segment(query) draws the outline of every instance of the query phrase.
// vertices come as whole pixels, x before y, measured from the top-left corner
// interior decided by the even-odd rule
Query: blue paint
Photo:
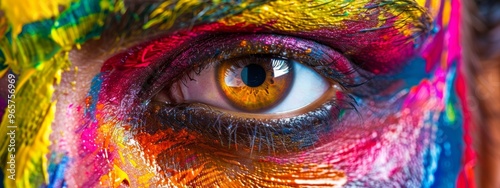
[[[460,171],[462,156],[465,148],[463,138],[464,133],[463,130],[463,116],[457,94],[453,88],[455,88],[456,72],[457,68],[451,67],[447,79],[447,84],[445,92],[449,92],[446,95],[445,103],[450,103],[454,109],[455,115],[456,116],[455,121],[449,121],[446,116],[446,111],[440,113],[439,119],[436,123],[438,130],[436,136],[435,142],[431,143],[440,151],[433,156],[430,151],[425,153],[428,154],[424,156],[424,166],[425,174],[422,187],[440,188],[443,187],[456,187],[457,178]]]
[[[49,184],[45,187],[49,188],[53,188],[66,187],[66,183],[64,179],[64,174],[69,162],[71,161],[69,159],[65,154],[61,159],[59,163],[50,163],[49,168],[48,166],[49,180]],[[52,160],[56,159],[56,154],[52,154]]]
[[[396,95],[401,93],[399,92],[406,90],[407,92],[411,88],[418,85],[421,81],[425,79],[429,79],[432,75],[431,73],[425,71],[426,60],[421,57],[415,57],[409,61],[401,70],[394,74],[380,75],[373,78],[366,84],[379,85],[382,83],[390,83],[401,82],[401,85],[397,88],[393,88],[393,91],[386,95],[371,95],[365,96],[371,98],[375,101],[386,101],[393,100]],[[371,92],[376,94],[380,93],[379,89],[375,90]],[[357,102],[362,102],[361,100]]]
[[[101,73],[99,73],[93,78],[89,92],[88,91],[87,97],[90,97],[91,99],[91,104],[85,110],[84,116],[88,119],[96,120],[95,119],[95,117],[96,107],[100,91],[101,91],[102,80],[102,76]]]

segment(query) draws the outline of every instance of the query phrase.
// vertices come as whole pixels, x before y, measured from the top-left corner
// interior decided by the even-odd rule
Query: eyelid
[[[361,84],[358,79],[360,76],[351,62],[341,54],[337,52],[329,47],[307,40],[299,39],[294,37],[271,34],[251,34],[243,35],[239,34],[227,35],[221,36],[214,36],[210,38],[191,45],[181,53],[178,54],[175,58],[169,57],[170,62],[165,65],[159,73],[161,76],[154,78],[157,82],[162,83],[164,87],[170,87],[163,84],[168,83],[172,83],[179,79],[192,71],[196,73],[202,71],[205,67],[210,66],[214,63],[240,56],[256,54],[272,54],[280,56],[284,58],[291,59],[301,62],[311,67],[321,75],[330,80],[339,83],[344,87],[348,87]],[[179,70],[174,76],[169,70]]]
[[[170,127],[186,128],[198,131],[207,137],[226,137],[225,133],[217,132],[223,130],[238,129],[231,126],[238,124],[241,130],[234,131],[242,137],[250,138],[249,128],[259,129],[264,126],[262,135],[271,139],[270,132],[280,129],[283,134],[289,130],[295,130],[294,134],[287,135],[300,137],[304,142],[315,141],[318,131],[330,129],[336,125],[332,122],[341,119],[344,110],[354,109],[356,103],[347,90],[340,92],[332,92],[309,106],[314,106],[306,110],[278,115],[258,116],[241,113],[236,115],[210,106],[193,103],[189,104],[169,104],[152,100],[163,89],[167,89],[190,72],[202,72],[206,66],[211,66],[217,62],[235,57],[254,54],[275,55],[300,62],[312,68],[329,81],[338,83],[349,88],[357,83],[358,71],[350,61],[340,53],[327,46],[312,41],[289,36],[273,34],[232,34],[222,33],[218,35],[211,35],[195,37],[185,41],[166,42],[167,39],[161,39],[164,43],[153,41],[116,56],[109,60],[117,63],[102,68],[105,74],[113,74],[119,80],[121,73],[133,73],[128,75],[137,77],[136,82],[129,82],[125,85],[135,90],[125,88],[120,91],[123,97],[134,96],[134,102],[141,106],[141,110],[147,110],[144,114],[150,114],[158,127],[153,127],[154,130]],[[147,63],[143,62],[132,64],[140,57],[152,62]],[[301,130],[307,130],[309,134],[305,136],[301,136]],[[209,117],[201,116],[202,113],[214,115]],[[206,129],[210,129],[212,133],[208,134]],[[112,92],[112,87],[105,86]],[[124,104],[132,107],[136,108],[131,104]]]

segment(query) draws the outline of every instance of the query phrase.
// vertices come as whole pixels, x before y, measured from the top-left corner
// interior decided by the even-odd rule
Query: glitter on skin
[[[52,26],[46,27],[50,29],[50,35],[46,35],[41,38],[35,32],[23,35],[22,31],[18,36],[17,33],[21,31],[19,28],[39,21],[41,23],[56,23],[52,22],[43,22],[48,18],[59,14],[55,10],[33,15],[41,15],[30,20],[21,20],[11,21],[12,27],[11,33],[7,32],[6,36],[0,39],[0,48],[5,55],[7,65],[21,75],[18,87],[22,88],[17,92],[24,93],[19,97],[28,98],[32,98],[34,102],[30,103],[23,101],[22,106],[18,106],[19,114],[25,114],[26,117],[21,116],[17,118],[25,120],[19,126],[25,128],[24,132],[33,132],[37,134],[37,140],[26,143],[26,148],[19,151],[17,160],[23,162],[30,163],[25,165],[22,163],[18,166],[18,179],[24,179],[18,182],[18,187],[27,187],[31,186],[36,187],[44,182],[48,182],[46,170],[42,168],[30,169],[26,166],[47,166],[47,160],[43,158],[49,152],[45,150],[34,150],[29,148],[46,148],[49,144],[48,136],[50,133],[50,126],[55,110],[55,101],[51,101],[53,90],[53,80],[60,80],[61,71],[71,63],[67,59],[66,51],[72,47],[99,35],[102,30],[85,27],[89,23],[97,23],[102,25],[105,16],[101,14],[106,10],[114,12],[119,12],[125,9],[108,7],[95,12],[90,11],[89,14],[96,13],[96,16],[81,15],[82,21],[75,26],[65,27],[59,27],[63,29],[52,29]],[[123,152],[128,150],[141,152],[142,148],[135,143],[131,143],[133,139],[128,137],[121,128],[116,128],[115,122],[107,122],[104,115],[111,112],[104,110],[103,105],[110,105],[108,104],[99,104],[97,100],[105,100],[100,96],[91,98],[96,103],[95,110],[89,110],[96,115],[88,118],[95,118],[99,122],[91,127],[95,132],[89,131],[90,136],[95,136],[83,140],[86,141],[94,141],[103,153],[89,153],[90,156],[94,156],[106,154],[113,164],[112,166],[104,165],[106,167],[100,175],[104,175],[93,179],[97,182],[112,186],[122,183],[121,181],[128,179],[128,182],[132,185],[149,185],[150,181],[157,180],[151,173],[154,170],[142,167],[151,167],[150,164],[146,163],[137,155],[133,155],[133,152]],[[423,104],[431,106],[428,110],[440,111],[456,104],[450,105],[451,102],[442,101],[443,97],[444,87],[437,88],[439,84],[444,84],[443,79],[450,74],[445,73],[457,69],[450,69],[450,64],[454,63],[458,60],[459,48],[454,48],[458,38],[457,22],[453,23],[453,18],[458,19],[460,16],[449,17],[443,16],[447,13],[436,14],[432,13],[436,16],[441,17],[442,22],[438,22],[441,29],[440,32],[450,32],[453,36],[457,37],[450,41],[439,38],[440,34],[435,35],[435,43],[424,45],[424,56],[429,68],[436,66],[441,67],[438,71],[434,78],[427,80],[409,90],[409,96],[406,102],[406,109],[419,109],[422,107],[417,104]],[[234,24],[239,27],[243,24],[263,25],[267,28],[277,28],[291,32],[300,31],[302,30],[287,26],[287,21],[294,21],[276,13],[274,6],[266,5],[267,6],[257,7],[244,13],[242,17],[235,16],[221,20],[222,23]],[[357,138],[357,142],[352,142],[352,146],[348,147],[337,153],[331,153],[324,162],[336,162],[358,156],[343,156],[342,153],[351,150],[367,148],[372,144],[369,139],[373,139],[383,136],[387,136],[384,138],[386,145],[395,144],[400,144],[406,147],[405,143],[397,143],[396,133],[405,133],[406,129],[402,130],[401,125],[393,121],[397,120],[402,116],[410,119],[418,117],[409,115],[409,112],[402,109],[400,112],[396,112],[400,117],[387,117],[387,119],[379,121],[380,125],[388,125],[384,130],[388,130],[394,133],[385,135],[379,132],[374,135],[371,134],[367,137],[363,139],[359,133],[360,138]],[[331,174],[337,174],[330,177],[334,185],[336,181],[340,185],[347,183],[344,178],[349,175],[349,181],[354,180],[358,177],[349,174],[367,175],[357,179],[364,183],[363,178],[369,178],[370,173],[378,173],[382,176],[394,176],[399,174],[383,174],[383,170],[388,169],[399,162],[403,163],[409,161],[396,161],[401,159],[393,159],[397,162],[390,162],[384,165],[384,155],[378,155],[378,161],[374,160],[373,164],[382,165],[377,172],[377,168],[369,169],[361,167],[357,168],[347,165],[343,165],[335,166],[335,169],[340,169],[346,172],[335,171]],[[195,170],[187,170],[178,173],[166,182],[164,184],[186,185],[194,176],[186,176],[190,173],[199,174],[204,169],[198,168]],[[27,50],[29,43],[24,44],[20,42],[17,47],[13,47],[6,41],[18,38],[22,41],[33,41],[37,44],[41,44],[44,41],[49,41],[51,48],[45,48],[37,47],[36,52],[31,52]],[[430,12],[445,12],[451,9],[451,12],[458,10],[457,1],[450,1],[456,3],[452,7],[449,1],[444,1],[443,6],[437,1],[429,1],[432,7]],[[256,10],[263,11],[268,14],[262,19],[249,19],[254,17],[251,12]],[[442,56],[441,53],[429,53],[432,52],[442,52],[445,48],[439,43],[444,43],[451,47],[448,52],[442,53],[447,57],[447,61],[441,61]],[[297,155],[296,159],[286,159],[289,164],[294,160],[298,163],[304,163],[304,156]],[[153,16],[159,15],[158,20],[165,20],[176,16],[155,13]],[[350,18],[355,15],[351,10],[347,10],[348,14],[338,15],[339,19],[346,18]],[[325,22],[317,22],[336,25],[340,28],[345,27],[344,22],[339,22],[331,23],[332,19]],[[153,28],[154,25],[163,23],[163,21],[153,21],[146,24],[144,28]],[[406,36],[410,36],[406,28],[396,27]],[[422,127],[431,126],[432,123],[427,122],[425,123],[419,123],[415,126]],[[216,177],[220,175],[220,171],[211,171],[210,177]],[[426,103],[422,96],[426,96],[430,99],[436,100],[432,103]],[[383,18],[391,16],[392,11],[388,11],[389,15],[381,14],[375,18]],[[296,12],[304,13],[310,11],[304,11],[294,6]],[[284,159],[275,158],[271,166],[277,161],[285,162]],[[292,171],[303,167],[292,166],[288,169]],[[422,153],[424,148],[420,148],[408,142],[411,147],[417,147]],[[164,29],[168,28],[172,24],[166,21]],[[377,22],[376,27],[382,27],[385,23]],[[89,157],[86,162],[94,162],[95,158]],[[457,119],[461,119],[460,114],[449,112],[454,114]],[[6,181],[8,186],[14,186],[13,182]],[[276,5],[282,5],[286,1],[278,1]],[[319,29],[313,24],[310,30],[315,30]],[[384,151],[380,148],[377,148],[387,155],[391,151]],[[416,130],[411,136],[415,137],[419,135]],[[48,49],[55,49],[56,53],[49,51],[42,51]],[[115,135],[110,134],[111,130],[119,132]],[[147,66],[149,62],[143,60],[144,64],[140,66]],[[428,4],[423,1],[418,1],[420,5]],[[451,24],[451,30],[447,29],[447,23]],[[421,112],[431,116],[431,121],[434,114]],[[69,12],[75,10],[71,8],[64,10]],[[105,3],[99,3],[100,7],[104,5],[109,6]],[[296,181],[297,184],[307,182],[305,181]],[[4,133],[5,129],[1,128],[0,134]],[[388,24],[398,25],[397,18],[396,22]],[[38,106],[38,109],[31,109],[32,106]],[[114,117],[120,122],[125,120]],[[18,16],[6,16],[11,19]],[[380,118],[372,114],[373,119]],[[2,127],[5,127],[5,121],[2,121]],[[5,150],[2,150],[2,156],[5,156]],[[37,29],[44,29],[44,27],[37,26]],[[37,179],[35,181],[31,181],[27,178]],[[158,152],[163,148],[159,148],[154,151]],[[3,11],[10,7],[2,7]],[[27,129],[35,126],[35,130]],[[156,147],[155,145],[151,145],[147,148]],[[441,9],[435,7],[450,7]],[[364,4],[360,3],[360,7],[364,7]],[[315,13],[310,15],[317,17]],[[25,55],[30,53],[37,55]],[[414,112],[411,114],[418,114],[419,112]],[[328,154],[324,152],[318,152],[322,154]],[[126,158],[128,161],[118,158]],[[371,117],[368,113],[366,118]],[[288,26],[294,26],[294,24],[289,24]],[[143,170],[139,172],[133,172],[138,170]],[[116,179],[120,180],[117,182],[113,181]],[[322,151],[323,147],[317,150]],[[3,30],[7,30],[4,25]],[[123,129],[128,126],[123,125]],[[5,143],[3,139],[0,143]],[[154,156],[154,154],[149,154],[149,156]],[[104,173],[107,169],[109,173]],[[262,170],[267,172],[272,170]],[[138,182],[133,182],[135,178]],[[32,12],[40,11],[37,9]],[[96,92],[91,90],[89,93]],[[168,6],[166,6],[159,6],[164,8]],[[184,180],[180,177],[186,177]],[[245,7],[243,3],[241,7]],[[97,125],[101,128],[97,129]],[[449,160],[445,158],[441,160]],[[432,176],[433,172],[429,172]],[[174,46],[177,44],[170,44]]]

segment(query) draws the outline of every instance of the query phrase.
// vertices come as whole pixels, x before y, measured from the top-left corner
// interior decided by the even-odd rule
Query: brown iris
[[[248,56],[242,58],[226,60],[217,67],[217,79],[218,84],[228,100],[234,106],[242,110],[251,112],[262,111],[271,108],[284,98],[290,87],[290,85],[293,81],[293,73],[291,61],[285,59],[270,57]]]

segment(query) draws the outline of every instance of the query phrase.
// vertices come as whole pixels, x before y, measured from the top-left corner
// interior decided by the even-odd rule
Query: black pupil
[[[242,71],[241,74],[242,79],[245,84],[250,87],[255,87],[259,86],[263,84],[266,78],[266,74],[265,70],[262,66],[255,64],[250,64],[246,66],[245,66]]]

